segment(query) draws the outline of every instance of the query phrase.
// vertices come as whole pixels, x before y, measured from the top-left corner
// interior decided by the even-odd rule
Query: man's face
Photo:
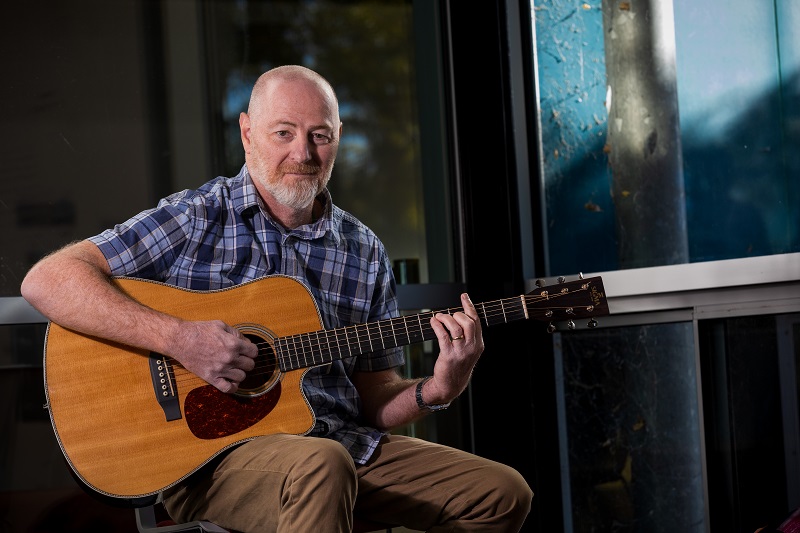
[[[267,88],[260,106],[240,118],[248,168],[261,195],[270,194],[279,204],[298,210],[305,209],[313,203],[314,199],[323,189],[330,178],[338,148],[341,127],[339,122],[336,104],[332,97],[307,80],[276,80]]]

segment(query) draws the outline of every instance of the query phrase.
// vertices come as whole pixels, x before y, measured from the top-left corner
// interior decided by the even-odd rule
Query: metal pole
[[[603,16],[607,78],[608,142],[606,146],[612,178],[612,192],[615,205],[620,269],[687,263],[689,259],[676,78],[674,17],[672,0],[639,0],[633,1],[603,0]]]

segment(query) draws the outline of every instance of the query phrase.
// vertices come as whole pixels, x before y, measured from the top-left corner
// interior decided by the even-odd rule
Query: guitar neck
[[[329,363],[340,359],[435,339],[436,335],[430,323],[431,317],[440,313],[453,314],[464,310],[459,307],[402,316],[363,324],[286,336],[276,339],[274,346],[281,371],[290,371]],[[475,305],[481,323],[484,327],[531,318],[546,321],[604,314],[608,313],[600,277],[540,289],[524,295],[496,300]]]
[[[449,308],[443,310],[426,312],[414,315],[409,315],[363,324],[282,337],[276,340],[275,345],[281,369],[287,371],[329,363],[340,359],[435,339],[436,335],[429,320],[438,313],[454,314],[463,308]],[[476,306],[482,325],[488,326],[503,322],[525,319],[524,296],[496,301]]]

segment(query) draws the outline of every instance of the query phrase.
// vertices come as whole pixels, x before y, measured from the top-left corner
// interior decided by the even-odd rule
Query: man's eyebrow
[[[278,120],[272,123],[271,127],[276,127],[285,126],[297,128],[299,127],[299,125],[289,120]],[[321,129],[330,131],[334,131],[334,126],[324,123],[317,125],[313,125],[308,129],[311,131],[319,130]]]

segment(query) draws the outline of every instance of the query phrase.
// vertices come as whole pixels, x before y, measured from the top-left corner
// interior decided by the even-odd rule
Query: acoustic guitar
[[[260,436],[278,433],[304,434],[310,431],[316,420],[302,389],[302,378],[309,368],[352,356],[437,338],[429,322],[434,311],[334,329],[323,329],[318,307],[307,287],[293,278],[271,275],[226,289],[202,292],[182,289],[155,282],[123,277],[113,279],[119,288],[137,301],[157,310],[189,320],[222,320],[235,327],[260,348],[255,367],[234,394],[223,394],[170,358],[72,331],[51,322],[48,326],[44,359],[44,384],[51,421],[60,446],[71,468],[88,487],[107,496],[130,499],[153,495],[181,481],[228,448]],[[592,326],[595,317],[609,314],[601,277],[595,277],[543,287],[528,294],[475,305],[484,327],[528,318],[553,323],[588,317]],[[461,308],[436,311],[453,314]]]

